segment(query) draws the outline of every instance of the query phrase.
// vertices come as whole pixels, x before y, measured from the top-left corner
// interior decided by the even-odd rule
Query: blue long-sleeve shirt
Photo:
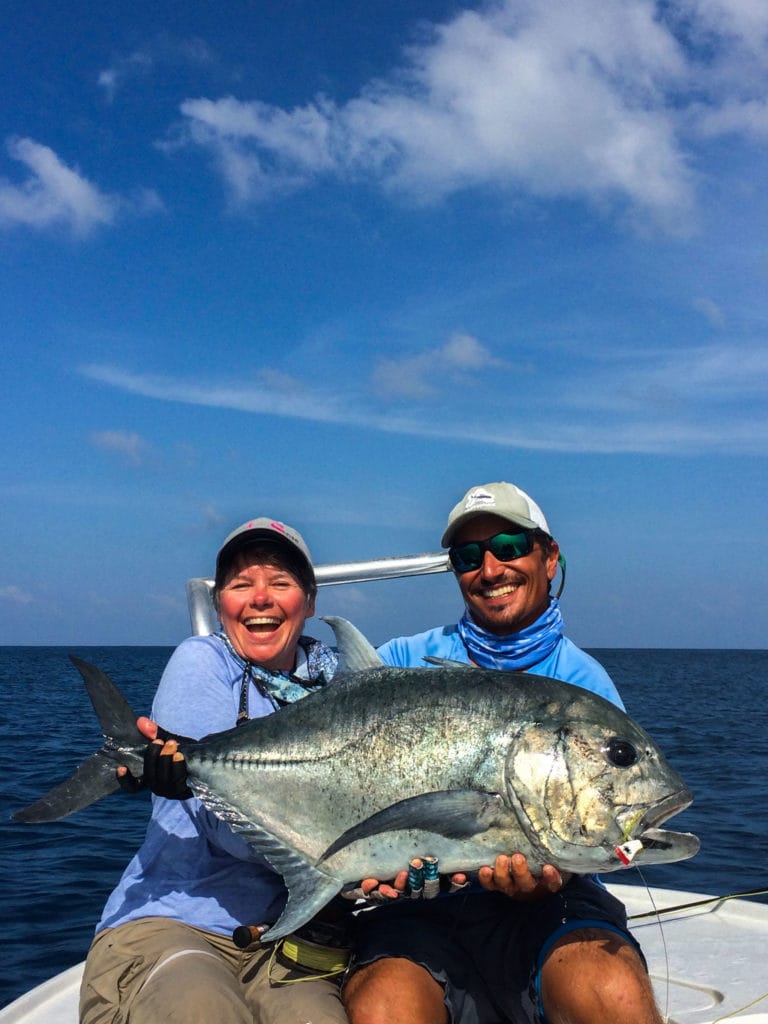
[[[161,916],[177,920],[226,936],[242,923],[276,921],[286,901],[286,891],[281,877],[238,835],[206,809],[198,799],[170,800],[152,795],[152,813],[144,841],[106,903],[97,931],[146,916]],[[162,676],[152,707],[152,718],[170,732],[195,738],[232,728],[236,724],[244,666],[216,635],[188,638],[176,648]],[[248,694],[248,714],[252,719],[272,713],[273,705],[251,685]],[[295,674],[301,678],[306,666],[299,663]]]

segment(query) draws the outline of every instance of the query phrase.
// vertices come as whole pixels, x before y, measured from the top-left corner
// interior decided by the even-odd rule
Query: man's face
[[[549,583],[557,572],[559,548],[553,540],[546,555],[537,541],[529,554],[507,562],[498,561],[490,551],[485,551],[480,568],[456,575],[466,605],[472,617],[479,626],[494,634],[505,635],[517,632],[532,624],[549,606]],[[478,517],[463,526],[453,539],[454,545],[487,539],[501,532],[514,533],[517,529],[507,521],[491,514]]]

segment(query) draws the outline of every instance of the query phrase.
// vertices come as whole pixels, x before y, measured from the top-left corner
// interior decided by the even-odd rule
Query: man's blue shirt
[[[624,706],[615,686],[605,670],[597,661],[566,638],[561,637],[554,649],[542,660],[526,668],[529,673],[554,678],[580,686],[609,700],[623,710]],[[385,664],[402,667],[429,667],[429,663],[423,660],[427,655],[471,664],[467,650],[459,634],[457,624],[434,628],[412,636],[396,638],[385,643],[377,649]]]

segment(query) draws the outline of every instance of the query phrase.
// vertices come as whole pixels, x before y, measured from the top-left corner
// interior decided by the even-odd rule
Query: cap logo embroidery
[[[495,507],[495,497],[483,488],[476,488],[467,496],[464,509],[466,513],[480,507]]]

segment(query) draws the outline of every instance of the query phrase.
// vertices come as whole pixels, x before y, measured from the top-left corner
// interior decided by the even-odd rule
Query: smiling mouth
[[[249,617],[243,621],[244,627],[250,632],[271,632],[278,628],[281,624],[281,620],[270,616]]]
[[[486,599],[495,599],[506,596],[516,591],[520,587],[520,583],[506,583],[508,584],[499,585],[492,587],[484,588],[479,591],[480,596]]]

